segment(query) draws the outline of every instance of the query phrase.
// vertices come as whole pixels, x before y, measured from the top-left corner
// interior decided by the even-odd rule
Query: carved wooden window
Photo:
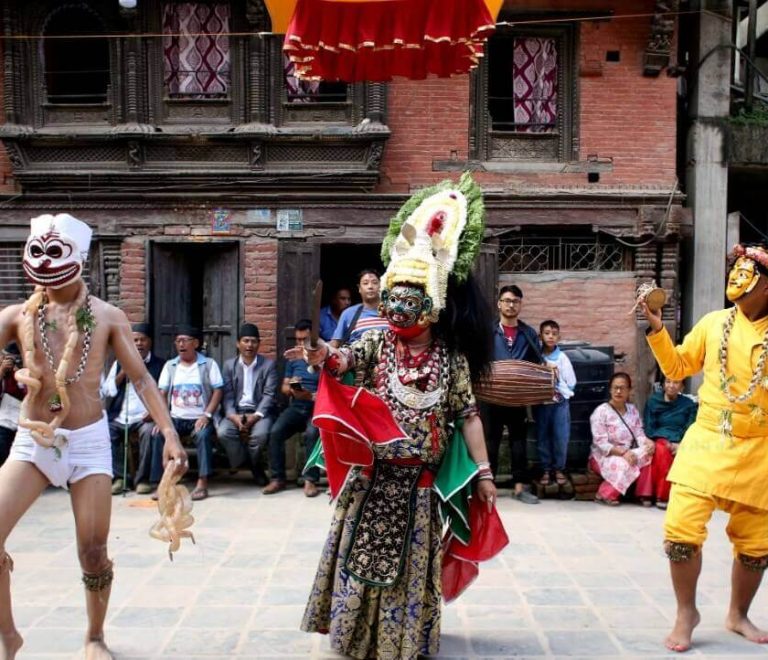
[[[104,34],[106,30],[100,19],[85,6],[74,4],[61,7],[49,16],[43,28],[42,52],[44,76],[47,102],[51,104],[103,104],[107,102],[110,79],[110,48],[107,38],[96,38],[68,37],[68,35],[87,35]]]
[[[228,97],[231,79],[230,44],[230,7],[228,3],[170,2],[164,4],[162,21],[163,31],[164,82],[167,95],[171,98],[214,99]]]
[[[327,104],[332,103],[347,103],[348,87],[346,82],[330,81],[307,81],[297,78],[294,74],[294,65],[286,55],[284,55],[284,82],[285,102],[292,104],[301,103]]]
[[[474,117],[473,157],[482,160],[537,161],[557,162],[571,160],[576,152],[575,123],[575,40],[573,26],[566,26],[518,29],[501,27],[489,40],[486,55],[474,77],[473,113]]]

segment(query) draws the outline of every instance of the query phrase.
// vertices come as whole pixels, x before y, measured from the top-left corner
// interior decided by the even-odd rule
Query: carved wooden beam
[[[676,22],[676,13],[679,7],[679,0],[656,0],[654,13],[651,23],[651,30],[644,56],[644,63],[643,76],[657,77],[669,63]]]

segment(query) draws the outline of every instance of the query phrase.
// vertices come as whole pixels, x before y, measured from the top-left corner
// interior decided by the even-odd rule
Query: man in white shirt
[[[110,400],[107,409],[112,450],[113,472],[112,495],[119,494],[131,485],[124,482],[125,442],[126,435],[138,432],[139,442],[139,460],[133,480],[138,494],[148,494],[154,489],[150,484],[151,436],[154,423],[132,384],[119,363],[115,360],[102,387],[103,393]],[[157,382],[165,361],[151,352],[152,343],[150,326],[146,322],[132,325],[132,331],[134,344],[152,378]]]
[[[219,406],[222,399],[224,383],[218,364],[212,359],[197,352],[200,332],[192,326],[179,326],[175,339],[177,357],[165,363],[157,385],[168,401],[174,426],[180,438],[189,437],[194,443],[197,451],[198,479],[192,494],[193,501],[208,498],[208,478],[213,471],[212,450],[216,435],[215,424],[219,417]],[[162,438],[152,435],[159,440],[154,443],[152,469],[159,471],[161,452],[159,445]]]
[[[238,356],[225,361],[223,370],[224,390],[222,403],[225,417],[217,427],[218,437],[227,454],[232,468],[236,469],[244,464],[248,464],[258,485],[266,485],[266,479],[262,465],[262,457],[269,438],[269,434],[274,418],[278,380],[277,370],[274,361],[258,353],[260,335],[257,325],[245,322],[238,332]]]

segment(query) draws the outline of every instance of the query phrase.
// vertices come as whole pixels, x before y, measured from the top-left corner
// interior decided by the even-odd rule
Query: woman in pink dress
[[[651,506],[652,477],[651,464],[655,445],[644,433],[640,415],[636,407],[628,401],[631,391],[631,377],[623,372],[617,372],[612,377],[609,384],[610,400],[596,408],[590,418],[591,430],[593,439],[589,463],[590,468],[604,479],[595,498],[597,502],[617,507],[621,495],[625,494],[630,485],[637,481],[635,492],[644,506]]]

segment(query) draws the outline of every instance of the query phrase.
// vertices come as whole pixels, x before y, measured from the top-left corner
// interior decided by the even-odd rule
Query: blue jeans
[[[198,474],[199,478],[208,478],[213,472],[213,458],[212,454],[215,435],[213,419],[202,429],[196,433],[194,427],[196,420],[192,419],[182,419],[172,417],[172,422],[180,438],[189,436],[194,443],[197,452]],[[162,458],[164,443],[164,438],[160,432],[152,435],[152,456],[150,478],[150,483],[159,483],[163,473]]]
[[[535,406],[534,411],[537,430],[537,447],[539,460],[544,471],[563,470],[566,465],[567,453],[570,431],[570,413],[568,399],[554,404]]]
[[[315,445],[319,436],[319,432],[311,423],[313,408],[295,405],[289,405],[278,417],[271,429],[269,437],[269,451],[271,480],[286,482],[286,464],[285,443],[291,436],[298,432],[304,432],[304,440],[307,459]],[[312,468],[305,474],[305,479],[314,483],[319,482],[319,472],[318,468]]]

